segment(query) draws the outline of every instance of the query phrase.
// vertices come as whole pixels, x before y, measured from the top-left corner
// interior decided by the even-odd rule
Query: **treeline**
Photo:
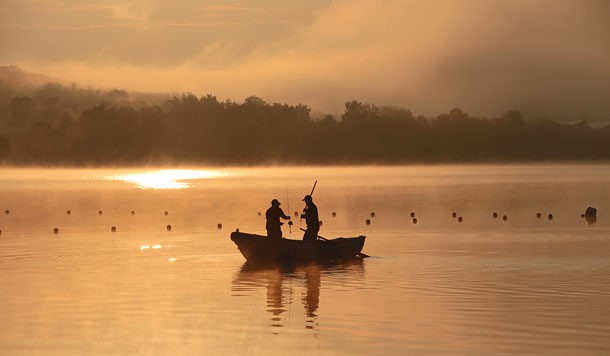
[[[186,94],[156,103],[133,102],[124,91],[104,92],[108,99],[86,108],[75,106],[78,100],[65,100],[77,94],[88,96],[76,88],[46,87],[48,94],[31,96],[15,95],[0,108],[0,162],[12,165],[69,165],[74,166],[105,165],[178,164],[354,164],[376,163],[384,164],[450,162],[516,162],[539,161],[590,161],[610,159],[610,126],[595,129],[582,122],[575,124],[561,124],[548,119],[523,118],[519,111],[510,111],[498,118],[475,118],[458,109],[434,118],[413,115],[409,110],[399,107],[381,107],[356,101],[347,102],[343,113],[338,118],[331,115],[313,119],[308,106],[268,103],[254,95],[243,102],[221,101],[210,95],[199,97]]]

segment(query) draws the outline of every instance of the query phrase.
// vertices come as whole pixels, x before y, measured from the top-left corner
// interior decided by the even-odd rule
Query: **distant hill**
[[[16,66],[12,65],[10,66],[0,66],[0,82],[6,86],[15,89],[32,89],[39,88],[48,83],[67,84],[60,80],[39,74],[26,72]]]
[[[134,108],[140,108],[152,105],[162,106],[164,102],[171,98],[170,94],[136,93],[118,89],[94,89],[90,87],[84,87],[46,76],[27,72],[16,66],[0,66],[0,135],[11,137],[30,128],[36,123],[44,123],[56,127],[66,120],[78,120],[82,112],[102,103],[111,107]]]
[[[63,96],[67,91],[78,92],[81,97],[86,96],[87,108],[97,104],[101,101],[113,102],[117,99],[122,99],[121,105],[126,103],[123,101],[146,103],[157,105],[162,103],[172,97],[169,93],[159,93],[129,92],[125,90],[116,88],[110,88],[104,89],[68,82],[64,80],[50,77],[40,74],[27,72],[14,65],[8,66],[0,66],[0,110],[8,104],[7,99],[9,100],[16,96],[48,96],[51,88],[56,90],[60,88],[64,88]],[[55,93],[52,95],[61,96]]]

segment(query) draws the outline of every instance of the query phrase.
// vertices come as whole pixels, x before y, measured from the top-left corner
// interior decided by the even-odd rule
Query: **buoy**
[[[371,212],[370,216],[371,214],[371,217],[375,217],[375,212]]]
[[[497,211],[496,213],[495,211],[492,215],[494,219],[498,217]]]
[[[55,234],[58,234],[59,232],[59,230],[56,226],[53,230],[54,235]]]
[[[168,224],[166,227],[167,231],[171,231],[172,227],[172,226]]]
[[[320,220],[319,223],[320,226],[323,226],[323,221]]]
[[[539,211],[536,215],[537,219],[540,219],[541,218],[541,214]]]
[[[502,219],[504,220],[502,221],[507,221],[508,218],[507,215],[503,215]]]
[[[458,216],[458,222],[460,222],[460,224],[463,220],[464,219],[460,216],[459,218]]]
[[[0,232],[0,236],[2,232],[2,231],[1,229]]]
[[[68,209],[66,213],[68,214],[66,215],[68,215],[72,214],[71,213],[70,209],[69,211]]]
[[[294,214],[295,217],[298,217],[299,216],[297,211],[295,211]]]
[[[370,225],[371,222],[370,219],[366,219],[365,223],[367,224],[365,225]]]
[[[165,210],[164,215],[168,215],[169,213],[170,212],[166,211]]]
[[[453,218],[456,218],[457,217],[457,213],[455,212],[453,212],[452,215]]]
[[[116,232],[116,230],[117,230],[115,226],[112,226],[111,228],[111,232]]]
[[[256,214],[259,216],[261,216],[261,212],[260,211]]]
[[[8,214],[11,212],[9,210],[5,210],[5,214],[9,215]]]
[[[332,212],[332,217],[336,217],[336,212]]]
[[[548,220],[553,220],[553,214],[548,214]]]
[[[219,230],[222,229],[222,225],[223,224],[219,223],[218,222],[217,227]]]
[[[418,221],[417,218],[413,218],[412,221],[413,224],[417,224]]]
[[[415,213],[413,212],[411,212],[410,215],[413,219],[415,217]]]
[[[585,214],[580,214],[580,217],[583,218],[585,217]]]
[[[100,215],[104,214],[103,213],[103,211],[101,210],[97,213]]]
[[[131,212],[131,215],[135,215],[135,211],[133,209]]]
[[[588,207],[585,212],[585,214],[584,214],[588,224],[592,224],[596,223],[596,219],[597,209],[592,207]]]

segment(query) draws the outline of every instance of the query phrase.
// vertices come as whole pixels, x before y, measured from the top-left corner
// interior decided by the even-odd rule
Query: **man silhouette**
[[[266,224],[267,236],[270,238],[274,238],[281,239],[282,237],[281,225],[283,224],[280,220],[280,218],[287,220],[290,220],[290,217],[284,214],[283,210],[280,207],[281,203],[276,199],[271,200],[271,207],[267,209],[266,214]]]
[[[303,212],[300,218],[305,218],[307,226],[306,230],[303,237],[303,240],[317,240],[317,238],[320,227],[318,215],[318,211],[317,207],[313,202],[311,195],[306,195],[303,200],[306,203],[306,207]]]

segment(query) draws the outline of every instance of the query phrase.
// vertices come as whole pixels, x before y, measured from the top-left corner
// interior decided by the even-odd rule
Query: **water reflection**
[[[303,303],[305,307],[307,317],[318,317],[315,313],[317,311],[319,304],[320,288],[320,284],[321,274],[319,266],[314,265],[305,267],[305,283],[307,292],[303,299]]]
[[[246,262],[238,271],[232,282],[232,296],[250,296],[255,292],[262,289],[266,289],[266,311],[271,314],[269,326],[273,328],[272,334],[279,334],[279,329],[288,325],[296,320],[300,323],[304,323],[304,327],[311,330],[318,331],[318,308],[319,310],[322,279],[326,285],[326,290],[336,286],[345,286],[344,280],[362,279],[364,275],[364,261],[359,259],[346,262],[321,265],[317,264],[295,267],[273,267],[254,265]],[[304,309],[304,313],[299,313],[295,315],[292,309],[297,293],[302,293],[300,300]]]
[[[153,171],[113,176],[108,179],[113,180],[118,180],[133,184],[137,187],[143,189],[182,189],[190,187],[188,180],[209,179],[213,178],[226,177],[230,175],[229,173],[212,170],[200,170],[178,169],[170,169],[168,170],[157,170]]]

